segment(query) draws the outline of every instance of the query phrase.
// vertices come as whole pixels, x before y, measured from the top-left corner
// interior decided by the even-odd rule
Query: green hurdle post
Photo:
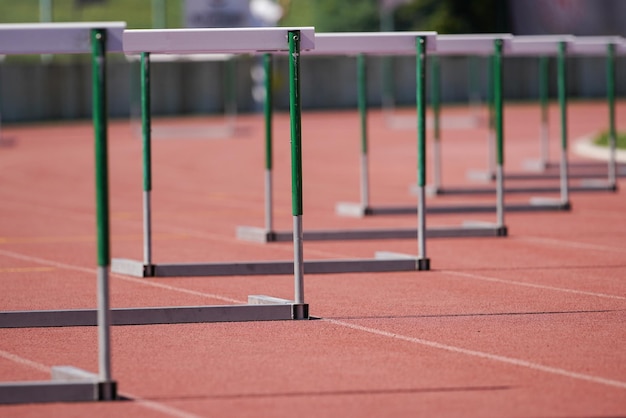
[[[440,98],[440,64],[438,56],[433,56],[430,60],[432,77],[431,88],[431,104],[433,111],[433,121],[434,125],[433,142],[433,151],[434,155],[433,168],[433,186],[435,193],[441,188],[441,147],[440,124],[440,113],[441,109]]]
[[[107,126],[106,67],[106,30],[100,29],[93,29],[90,34],[92,49],[92,114],[95,136],[95,163],[97,246],[97,277],[99,364],[99,377],[104,393],[101,394],[103,400],[112,400],[115,396],[115,388],[109,384],[113,381],[111,377],[110,332],[111,318],[110,311],[109,288],[110,249],[109,236],[109,214],[108,177]]]
[[[615,114],[615,44],[610,42],[607,46],[607,60],[606,64],[607,78],[607,95],[609,119],[609,135],[608,135],[610,155],[608,167],[608,175],[609,185],[613,190],[617,190],[616,171],[616,137]]]
[[[304,304],[304,290],[303,236],[302,219],[303,210],[302,195],[302,166],[301,143],[301,108],[300,85],[300,31],[291,29],[288,33],[289,53],[290,111],[291,149],[292,193],[293,232],[294,248],[294,259],[295,303]]]
[[[141,72],[140,76],[141,82],[141,108],[142,122],[143,176],[143,223],[144,232],[143,236],[144,254],[144,265],[149,269],[152,264],[152,249],[151,244],[152,240],[151,227],[151,192],[152,188],[151,149],[151,113],[150,54],[146,52],[142,52],[140,62]]]
[[[361,174],[360,188],[361,196],[361,208],[366,213],[369,209],[369,184],[368,149],[367,114],[367,77],[366,58],[364,54],[357,54],[357,97],[360,120],[361,142],[361,162],[360,160]]]
[[[273,130],[272,122],[273,106],[272,75],[273,73],[273,58],[271,54],[267,53],[263,55],[265,79],[265,93],[264,108],[265,130],[265,221],[265,231],[268,233],[273,233],[273,176],[272,178],[273,162],[272,140]]]
[[[539,57],[539,91],[541,111],[540,143],[541,148],[540,153],[540,159],[539,163],[542,170],[548,167],[549,163],[549,126],[548,103],[548,93],[549,79],[548,81],[549,59],[546,55]]]
[[[418,204],[417,208],[418,224],[418,255],[417,264],[418,270],[430,270],[429,261],[426,257],[426,223],[425,216],[426,210],[425,206],[426,166],[426,62],[426,45],[427,39],[423,35],[416,38],[416,97],[417,119],[417,168]]]
[[[497,185],[496,189],[497,197],[496,195],[497,227],[504,233],[505,226],[504,215],[504,155],[503,132],[503,83],[502,68],[503,64],[502,59],[503,41],[497,38],[494,42],[493,69],[493,91],[494,123],[496,146],[496,181]]]
[[[559,44],[557,60],[557,64],[558,78],[557,82],[560,111],[561,135],[561,153],[560,176],[561,202],[565,207],[569,207],[568,172],[567,147],[568,147],[567,110],[567,83],[566,60],[566,42],[562,41]]]

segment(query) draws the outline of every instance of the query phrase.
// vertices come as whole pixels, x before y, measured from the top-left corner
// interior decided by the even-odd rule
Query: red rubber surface
[[[506,214],[510,237],[433,239],[426,242],[432,272],[314,275],[305,276],[305,299],[317,320],[305,321],[114,327],[112,331],[113,375],[126,402],[0,406],[1,417],[57,416],[80,417],[140,416],[144,417],[245,416],[298,417],[481,416],[506,417],[626,416],[626,201],[622,193],[572,193],[572,212]],[[0,156],[0,310],[91,308],[96,306],[93,135],[89,122],[4,127]],[[154,262],[289,260],[294,256],[291,243],[261,244],[237,241],[234,229],[240,225],[263,226],[263,123],[261,115],[239,115],[237,133],[229,138],[200,139],[193,137],[153,141]],[[355,112],[308,112],[303,115],[304,228],[415,227],[414,215],[352,219],[334,216],[334,205],[340,201],[358,201],[359,149],[358,117]],[[111,299],[113,307],[199,305],[244,302],[250,293],[293,299],[293,280],[290,276],[137,279],[111,275]],[[0,375],[2,381],[47,379],[52,365],[71,365],[97,372],[96,328],[0,329]],[[114,121],[109,130],[112,256],[142,259],[141,142],[127,121]],[[416,142],[414,129],[391,129],[380,112],[370,112],[371,199],[373,205],[416,204],[408,189],[416,180]],[[486,126],[452,127],[443,131],[444,185],[468,185],[466,170],[486,168]],[[523,160],[539,156],[539,109],[530,105],[506,105],[506,171],[520,172]],[[275,221],[278,231],[291,228],[290,152],[288,115],[275,116]],[[380,249],[415,254],[418,246],[413,240],[305,242],[305,259],[368,258]],[[576,138],[605,129],[607,117],[604,103],[573,102],[569,109],[571,147]],[[494,220],[495,215],[429,215],[427,225],[457,224],[466,219]],[[490,202],[493,197],[430,197],[428,204]],[[551,107],[552,155],[556,161],[559,145],[558,108]],[[175,123],[198,127],[222,123],[219,119],[190,118]],[[467,118],[468,108],[444,108],[443,118]],[[621,129],[626,118],[626,105],[619,103],[617,119]],[[395,117],[409,118],[415,111],[399,109]],[[511,196],[507,201],[525,201],[529,196]],[[570,152],[571,161],[583,160]]]

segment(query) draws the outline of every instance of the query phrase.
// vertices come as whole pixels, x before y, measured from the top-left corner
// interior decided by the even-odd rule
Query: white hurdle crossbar
[[[122,32],[126,26],[124,22],[86,22],[82,23],[12,24],[0,25],[0,54],[84,54],[91,53],[94,78],[92,82],[93,106],[93,117],[95,132],[96,164],[96,188],[98,241],[97,292],[98,308],[92,312],[92,323],[98,326],[98,351],[99,373],[95,374],[69,366],[53,367],[51,381],[36,381],[8,382],[0,384],[0,404],[112,400],[117,398],[117,384],[111,377],[109,283],[109,231],[108,226],[107,145],[106,74],[106,52],[122,52]],[[0,326],[16,327],[20,321],[15,315],[31,317],[41,311],[0,312]]]

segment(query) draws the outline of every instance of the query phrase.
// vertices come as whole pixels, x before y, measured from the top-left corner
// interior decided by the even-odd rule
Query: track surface
[[[409,273],[306,275],[304,296],[317,320],[300,321],[116,327],[112,329],[113,375],[126,402],[0,406],[1,417],[56,416],[96,417],[125,416],[160,417],[232,416],[311,417],[427,416],[526,417],[626,416],[626,200],[621,193],[573,193],[571,213],[515,213],[506,216],[510,237],[433,239],[427,243],[433,271]],[[0,151],[0,310],[91,308],[96,306],[93,135],[89,122],[4,127]],[[154,125],[181,125],[182,138],[153,141],[154,260],[158,262],[289,260],[294,256],[291,243],[259,244],[235,240],[237,225],[263,225],[263,128],[261,115],[239,116],[234,137],[201,139],[188,128],[222,123],[217,119],[160,120]],[[358,201],[359,132],[356,112],[306,112],[303,117],[304,228],[415,227],[413,215],[349,220],[333,215],[338,201]],[[230,304],[244,302],[250,293],[293,299],[293,279],[287,276],[139,279],[112,275],[112,307]],[[0,376],[3,381],[48,379],[50,366],[66,364],[97,372],[96,328],[0,329]],[[112,122],[109,130],[112,256],[141,259],[141,144],[127,121]],[[371,196],[373,205],[415,204],[408,188],[416,179],[416,143],[413,129],[391,129],[380,112],[370,114]],[[455,123],[469,115],[467,108],[444,108],[444,184],[467,185],[466,170],[487,167],[486,127]],[[520,172],[523,160],[539,156],[539,111],[535,105],[508,105],[505,114],[507,172]],[[417,244],[411,240],[305,242],[305,259],[370,258],[378,249],[415,254]],[[291,228],[288,116],[275,116],[275,221],[277,229]],[[605,129],[607,117],[603,103],[572,103],[569,110],[571,140]],[[431,215],[427,225],[457,224],[469,217],[463,215]],[[493,197],[433,197],[428,203],[482,202]],[[559,131],[554,121],[551,127],[553,158],[557,158]],[[626,119],[626,104],[618,104],[618,125]],[[409,118],[415,111],[398,110],[394,117]],[[495,215],[471,215],[471,219],[492,220]],[[552,107],[550,120],[558,121],[558,108]],[[529,196],[509,196],[506,201],[526,200]]]

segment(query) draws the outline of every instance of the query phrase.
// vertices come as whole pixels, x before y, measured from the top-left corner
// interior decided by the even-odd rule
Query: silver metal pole
[[[369,208],[370,204],[369,189],[369,178],[368,157],[367,153],[362,153],[361,156],[360,166],[361,168],[361,208],[365,209]]]
[[[111,322],[109,292],[109,270],[108,266],[97,266],[97,296],[98,310],[97,317],[98,321],[99,361],[99,376],[101,382],[108,382],[112,381],[111,366],[110,327]]]
[[[441,187],[441,147],[440,142],[441,141],[437,140],[433,142],[433,154],[434,152],[433,159],[434,168],[433,175],[433,184],[435,191],[439,190]]]
[[[303,249],[303,238],[302,215],[294,215],[293,220],[294,248],[294,302],[298,304],[304,304],[304,272]]]
[[[505,226],[504,213],[504,189],[503,178],[504,180],[503,166],[499,164],[496,168],[496,195],[497,203],[496,207],[497,211],[497,226],[501,228]]]
[[[265,172],[265,229],[268,233],[273,231],[273,184],[272,169],[266,169]]]
[[[560,170],[560,181],[561,197],[561,201],[563,205],[567,205],[569,202],[568,172],[568,165],[567,150],[563,149],[561,153]]]
[[[152,263],[152,248],[151,241],[152,243],[151,224],[151,191],[143,191],[143,243],[144,265],[150,266]]]

